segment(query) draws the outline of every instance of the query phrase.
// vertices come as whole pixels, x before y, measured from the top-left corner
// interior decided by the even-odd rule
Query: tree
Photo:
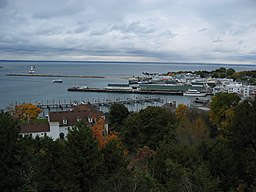
[[[111,105],[110,110],[110,114],[109,118],[110,122],[110,126],[112,130],[117,131],[119,132],[122,126],[124,119],[126,119],[128,117],[129,113],[128,109],[122,104],[116,103],[115,103]]]
[[[230,79],[232,76],[235,72],[236,71],[232,68],[228,68],[230,69],[227,69],[227,75]]]
[[[15,108],[14,113],[16,118],[20,120],[26,120],[31,121],[29,120],[34,119],[38,117],[38,116],[42,111],[43,110],[34,105],[30,103],[26,103],[24,104],[23,104],[15,106]]]
[[[121,137],[124,143],[127,147],[131,149],[138,148],[145,146],[147,146],[154,150],[163,140],[165,136],[169,134],[170,131],[174,129],[176,121],[174,114],[170,111],[167,110],[160,107],[149,107],[137,113],[131,114],[125,121],[123,130],[121,132]]]
[[[98,182],[94,187],[93,191],[104,191],[108,192],[117,191],[115,192],[124,191],[130,191],[130,172],[129,174],[127,167],[128,163],[125,153],[126,155],[126,150],[122,143],[118,140],[111,140],[101,150],[103,158],[103,163],[102,161],[103,166],[101,170],[101,175],[102,176],[98,177]]]
[[[117,140],[118,138],[116,133],[111,131],[106,135],[103,134],[103,132],[105,125],[105,120],[101,118],[101,119],[98,120],[92,127],[92,131],[94,136],[97,140],[101,149],[102,148],[110,141],[113,140]]]
[[[17,121],[8,113],[1,111],[0,114],[0,187],[1,191],[15,191],[19,188],[21,184],[21,180],[19,176],[20,169],[19,168],[18,161],[16,157],[16,154],[18,150],[17,138],[20,130],[18,126]]]
[[[232,148],[237,164],[237,174],[239,175],[240,183],[244,185],[247,191],[251,191],[255,190],[256,186],[256,100],[252,101],[245,101],[239,104],[235,112],[235,116],[234,123],[230,129],[231,134],[228,138],[231,140],[231,144]]]
[[[98,178],[101,172],[102,166],[102,158],[97,141],[93,136],[91,129],[81,122],[76,127],[71,130],[67,136],[67,141],[66,143],[68,159],[67,157],[68,164],[69,170],[68,168],[67,174],[69,178],[67,191],[90,191],[97,182],[97,178]]]
[[[187,106],[184,104],[179,104],[177,108],[176,109],[175,114],[177,118],[177,119],[181,120],[185,117],[187,110]]]
[[[229,93],[220,93],[218,94],[212,98],[212,101],[210,111],[209,113],[210,121],[216,125],[226,136],[228,129],[232,124],[234,120],[235,114],[235,108],[240,100],[240,99],[237,95]]]

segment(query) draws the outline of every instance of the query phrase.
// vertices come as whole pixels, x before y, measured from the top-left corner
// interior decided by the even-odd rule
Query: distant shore
[[[52,74],[6,74],[6,76],[26,76],[41,77],[58,77],[73,78],[106,78],[103,76],[97,76],[89,75],[91,76],[85,75],[68,75]]]

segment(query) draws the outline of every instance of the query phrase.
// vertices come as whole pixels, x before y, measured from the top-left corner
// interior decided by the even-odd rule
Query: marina
[[[0,108],[3,109],[12,104],[25,102],[35,103],[38,101],[49,101],[61,99],[61,100],[82,101],[86,98],[86,100],[105,99],[113,99],[116,97],[127,97],[132,98],[140,96],[153,96],[160,97],[166,101],[177,101],[178,104],[183,103],[188,104],[193,97],[183,96],[183,92],[189,89],[196,89],[202,92],[204,88],[204,84],[198,81],[194,82],[192,81],[190,86],[188,86],[189,80],[194,77],[190,75],[172,75],[167,71],[198,70],[205,70],[210,71],[219,67],[219,65],[207,64],[173,64],[123,63],[120,65],[116,63],[86,62],[51,62],[47,61],[43,62],[36,61],[30,62],[25,61],[13,62],[6,62],[0,62],[1,67],[0,74],[1,81]],[[222,91],[233,91],[240,86],[233,83],[223,84],[221,79],[217,79],[218,84],[215,88],[210,81],[206,82],[212,87],[212,94]],[[223,67],[233,68],[237,71],[250,70],[256,69],[255,66],[243,65],[223,65]],[[253,91],[251,87],[245,88],[241,87],[245,96],[250,95]],[[28,71],[33,65],[36,65],[35,74],[29,74]],[[144,84],[146,79],[139,81],[138,76],[150,78],[148,84]],[[64,83],[51,83],[57,79],[62,79]],[[132,87],[140,87],[141,90],[131,89],[127,86]],[[78,90],[77,87],[83,87],[83,90]],[[161,72],[166,72],[164,76],[161,76]],[[185,78],[187,82],[182,82]],[[106,86],[110,89],[105,90]],[[129,89],[126,91],[121,89]],[[134,78],[128,78],[134,76]],[[134,79],[134,82],[130,81]],[[75,87],[75,89],[69,89]],[[186,83],[186,85],[181,86]],[[207,89],[207,94],[209,93]]]
[[[146,97],[136,97],[132,98],[118,97],[111,99],[100,99],[100,98],[93,100],[89,100],[89,98],[86,102],[85,100],[80,101],[74,100],[75,101],[69,100],[60,100],[56,101],[54,100],[42,102],[35,102],[34,104],[41,109],[42,109],[42,113],[41,115],[42,117],[46,117],[49,112],[52,111],[64,111],[69,110],[76,105],[89,103],[94,107],[100,110],[105,112],[109,111],[110,108],[112,104],[117,103],[122,104],[126,106],[131,110],[129,111],[135,111],[139,109],[143,108],[146,106],[156,106],[163,105],[166,101],[159,97],[150,97],[144,96]],[[17,102],[15,105],[19,105]]]

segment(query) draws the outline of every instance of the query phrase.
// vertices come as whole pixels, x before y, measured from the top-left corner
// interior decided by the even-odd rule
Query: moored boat
[[[56,79],[51,81],[53,82],[51,83],[60,83],[64,82],[60,79]]]
[[[199,90],[194,89],[190,89],[182,94],[185,96],[191,96],[202,97],[206,96],[206,93],[198,91]]]

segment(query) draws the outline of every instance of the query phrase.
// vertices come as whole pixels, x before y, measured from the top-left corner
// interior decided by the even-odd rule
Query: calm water
[[[71,101],[77,100],[78,101],[88,101],[93,102],[94,100],[115,99],[120,99],[140,97],[144,97],[147,95],[127,94],[99,93],[77,92],[68,92],[67,88],[74,86],[103,87],[106,87],[108,83],[128,83],[127,77],[136,76],[141,75],[142,72],[149,72],[164,73],[170,71],[189,70],[193,71],[198,70],[213,70],[220,67],[233,68],[237,71],[246,70],[256,70],[256,65],[225,65],[203,64],[168,64],[146,63],[115,63],[85,62],[0,62],[0,66],[4,66],[0,70],[0,110],[11,104],[26,102],[33,102],[31,103],[39,102],[44,103],[48,102]],[[76,75],[93,75],[104,76],[107,78],[101,79],[67,78],[62,78],[63,83],[52,83],[51,81],[57,78],[45,77],[17,77],[5,76],[9,73],[28,73],[28,71],[32,65],[36,65],[36,74],[53,74]],[[166,101],[177,101],[177,103],[189,103],[189,98],[181,96],[168,96],[158,95]],[[149,98],[152,95],[148,95]]]

